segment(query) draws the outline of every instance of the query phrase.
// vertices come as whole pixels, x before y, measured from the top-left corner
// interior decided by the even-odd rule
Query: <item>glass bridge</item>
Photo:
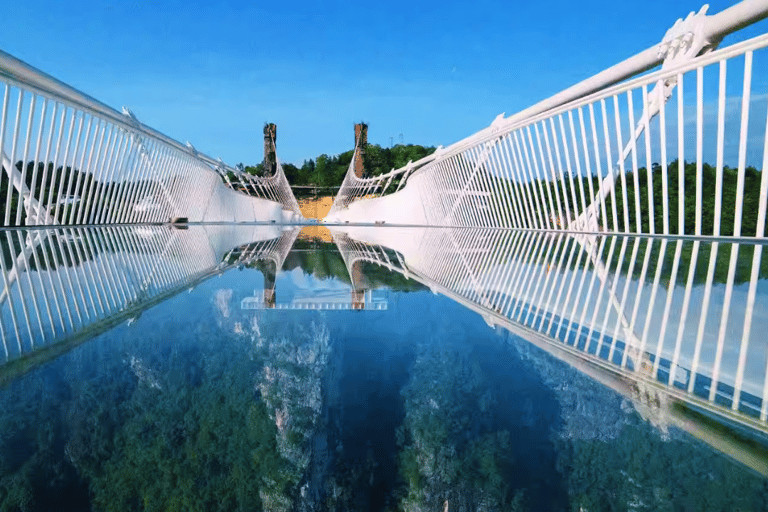
[[[768,17],[766,0],[745,0],[711,15],[707,6],[672,25],[660,43],[513,116],[499,115],[488,127],[401,168],[371,176],[365,170],[366,128],[357,124],[353,158],[323,222],[308,226],[276,153],[276,125],[266,124],[264,173],[231,166],[142,123],[129,109],[116,110],[0,50],[0,75],[0,510],[524,511],[768,510],[768,216],[768,34],[734,42],[727,37]]]

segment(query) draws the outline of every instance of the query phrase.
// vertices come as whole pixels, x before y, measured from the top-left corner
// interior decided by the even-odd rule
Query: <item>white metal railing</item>
[[[334,214],[346,208],[355,200],[383,196],[388,192],[392,193],[400,190],[405,184],[411,173],[427,162],[433,159],[434,155],[427,156],[416,163],[410,161],[405,167],[380,175],[364,178],[358,178],[355,174],[354,169],[358,151],[357,146],[354,151],[353,156],[342,184],[334,199],[334,203],[329,211],[328,215]],[[438,154],[442,148],[438,148]]]
[[[395,178],[418,190],[428,225],[481,226],[549,230],[718,236],[764,236],[767,175],[756,170],[767,166],[766,110],[768,91],[763,78],[768,72],[768,34],[713,52],[722,37],[768,15],[768,5],[762,0],[746,0],[716,15],[706,16],[706,9],[681,21],[668,31],[662,43],[510,118],[498,117],[488,128],[382,177],[360,180],[350,170],[334,205],[336,213],[356,200],[381,194]],[[345,220],[387,221],[386,200],[382,200],[377,218]],[[660,65],[662,69],[616,85],[612,85]],[[744,203],[754,205],[745,211]]]
[[[142,124],[126,109],[121,113],[14,58],[0,51],[0,88],[3,92],[0,120],[0,154],[3,171],[0,175],[0,225],[55,225],[165,222],[174,217],[187,217],[190,221],[254,220],[254,197],[278,203],[282,209],[301,215],[280,165],[275,176],[264,178],[255,177],[198,152],[191,144],[184,145]],[[235,192],[221,185],[223,176]],[[232,183],[229,176],[235,176],[237,184]]]
[[[216,171],[220,174],[230,188],[250,196],[263,198],[281,204],[285,210],[301,215],[300,208],[285,175],[284,170],[279,159],[277,159],[277,170],[273,176],[259,177],[245,172],[220,165],[215,167]],[[229,177],[230,172],[236,176],[234,181]]]
[[[287,256],[293,246],[296,239],[301,230],[297,227],[281,232],[280,236],[266,241],[249,241],[248,244],[232,248],[222,260],[232,266],[251,265],[258,261],[268,261],[273,264],[276,272],[280,271]]]
[[[354,170],[359,148],[356,146],[342,184],[335,197],[329,213],[332,214],[346,207],[355,200],[364,197],[369,193],[366,189],[370,186],[370,188],[375,190],[380,184],[376,178],[370,179],[363,179],[356,176]]]
[[[348,267],[360,260],[372,261],[415,280],[481,314],[490,325],[501,326],[582,368],[581,361],[618,377],[637,402],[676,400],[768,434],[768,341],[758,333],[768,330],[764,290],[756,296],[756,267],[749,265],[765,242],[752,241],[744,243],[613,235],[597,237],[559,232],[471,228],[389,228],[331,227],[332,234]],[[747,267],[739,278],[740,286],[734,287],[729,256],[738,253],[741,244],[740,263]],[[666,411],[657,411],[654,422],[663,426]]]
[[[2,275],[0,286],[0,365],[38,350],[87,339],[126,320],[130,323],[146,309],[227,269],[261,259],[275,262],[279,269],[299,232],[299,227],[288,230],[243,226],[214,225],[210,226],[194,226],[189,229],[169,229],[164,226],[138,226],[64,227],[0,231],[0,268]],[[231,250],[233,243],[246,250]]]
[[[359,261],[365,261],[372,262],[384,267],[393,272],[397,272],[407,275],[407,269],[404,264],[400,255],[390,250],[389,255],[386,249],[379,245],[374,245],[357,240],[343,232],[332,230],[332,236],[333,242],[337,247],[341,255],[351,279],[353,287],[356,286],[354,280],[356,273],[353,267]]]

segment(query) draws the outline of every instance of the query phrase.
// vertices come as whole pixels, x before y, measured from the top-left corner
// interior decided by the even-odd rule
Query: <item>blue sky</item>
[[[660,41],[675,19],[701,7],[701,0],[601,0],[526,2],[476,0],[459,3],[387,1],[375,2],[162,1],[24,0],[3,5],[4,19],[17,28],[0,32],[1,49],[114,107],[128,106],[142,122],[231,164],[259,162],[262,158],[261,129],[265,121],[278,123],[278,156],[284,161],[298,163],[322,153],[335,154],[353,148],[353,122],[369,122],[369,142],[387,145],[401,133],[406,144],[447,145],[487,126],[501,111],[510,115]],[[728,40],[741,40],[767,31],[765,20]],[[709,12],[717,13],[735,2],[713,0]]]

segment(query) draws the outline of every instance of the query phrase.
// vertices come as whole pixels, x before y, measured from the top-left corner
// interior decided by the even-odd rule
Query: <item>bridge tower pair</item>
[[[276,148],[276,124],[272,123],[265,123],[263,132],[264,134],[264,171],[266,176],[272,176],[277,171]],[[354,126],[354,133],[355,147],[357,151],[355,154],[354,171],[357,178],[363,178],[365,171],[364,166],[365,148],[367,145],[367,137],[368,125],[364,123],[356,123]]]

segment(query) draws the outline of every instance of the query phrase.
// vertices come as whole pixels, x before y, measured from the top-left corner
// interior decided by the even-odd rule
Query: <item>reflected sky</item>
[[[304,235],[297,227],[217,225],[180,229],[155,226],[0,231],[4,291],[0,301],[4,360],[0,370],[0,504],[7,510],[49,510],[66,501],[72,510],[655,510],[763,510],[768,500],[768,435],[763,412],[766,362],[766,272],[752,245],[647,237],[594,237],[495,230],[348,227],[331,229],[332,244]]]

